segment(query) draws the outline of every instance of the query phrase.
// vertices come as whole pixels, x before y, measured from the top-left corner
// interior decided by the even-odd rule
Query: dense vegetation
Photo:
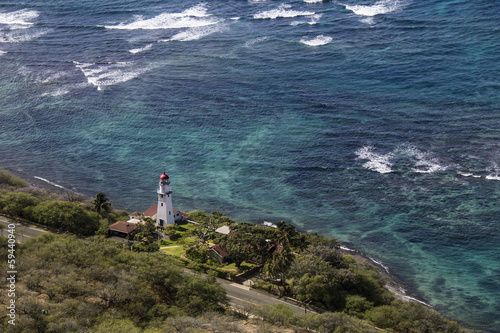
[[[256,281],[256,287],[297,299],[304,305],[331,312],[298,316],[283,306],[266,306],[250,310],[273,325],[294,325],[296,331],[312,329],[319,332],[375,332],[374,326],[396,332],[460,332],[458,325],[442,317],[434,311],[419,304],[399,301],[384,287],[384,282],[375,267],[361,263],[340,251],[338,240],[311,233],[299,233],[294,226],[281,222],[274,228],[238,223],[216,211],[209,214],[202,211],[191,212],[189,218],[198,222],[190,231],[176,225],[165,229],[165,234],[185,245],[187,261],[159,254],[154,221],[148,220],[138,228],[132,253],[116,243],[95,235],[104,235],[109,224],[120,218],[127,218],[127,213],[115,211],[103,193],[98,193],[93,201],[72,193],[57,194],[35,188],[0,169],[0,212],[40,223],[56,231],[67,231],[80,236],[93,236],[85,239],[47,234],[18,246],[17,268],[19,279],[16,292],[18,321],[16,326],[8,325],[8,332],[181,332],[200,332],[218,329],[217,324],[226,327],[225,331],[237,332],[246,330],[239,320],[224,314],[228,301],[222,288],[214,283],[214,277],[207,279],[182,272],[181,266],[200,268],[206,272],[216,273],[218,264],[208,257],[209,243],[217,243],[229,251],[238,269],[244,261],[263,265],[263,279]],[[227,235],[217,234],[214,230],[223,225],[230,225],[232,232]],[[7,241],[0,237],[0,258],[6,258]],[[276,327],[252,322],[261,331],[278,331]],[[0,278],[5,279],[6,259],[0,262]],[[0,291],[0,304],[7,304],[6,292]],[[0,312],[0,320],[7,321],[4,313]]]
[[[192,274],[183,274],[179,264],[174,258],[155,253],[132,252],[124,249],[117,243],[97,237],[82,240],[72,236],[57,236],[53,234],[45,234],[19,247],[17,263],[18,278],[16,294],[18,308],[17,326],[8,325],[4,312],[0,317],[3,317],[5,332],[46,332],[103,331],[105,327],[141,328],[150,327],[169,327],[164,322],[169,318],[184,316],[197,316],[208,311],[220,311],[227,302],[224,290],[213,282]],[[7,303],[7,294],[4,289],[0,294],[2,305]],[[2,264],[2,278],[5,282],[7,268]],[[6,246],[4,237],[1,245]]]
[[[53,193],[47,190],[29,186],[27,182],[13,175],[7,171],[0,169],[0,212],[13,217],[24,219],[44,225],[55,231],[64,231],[83,236],[91,236],[97,233],[104,235],[108,225],[123,217],[128,218],[126,212],[114,210],[106,197],[103,193],[97,193],[95,200],[89,200],[79,194],[69,191],[62,193]]]

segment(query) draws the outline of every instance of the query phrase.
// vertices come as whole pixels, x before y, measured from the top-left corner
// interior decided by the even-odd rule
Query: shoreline
[[[355,249],[348,248],[343,243],[340,248],[341,252],[352,256],[359,262],[367,263],[377,268],[378,271],[385,283],[385,288],[389,290],[395,297],[401,300],[415,302],[430,308],[434,308],[420,299],[419,296],[408,288],[405,283],[390,272],[389,268],[385,266],[380,262],[373,258]],[[37,176],[33,176],[23,171],[9,169],[5,169],[14,175],[27,181],[30,186],[45,190],[49,190],[52,192],[61,192],[59,193],[71,192],[82,195],[86,198],[89,199],[84,195],[64,187],[49,180]]]
[[[390,272],[390,269],[375,259],[355,249],[352,249],[345,246],[341,246],[340,249],[342,253],[350,255],[354,257],[358,261],[363,263],[367,263],[377,268],[379,272],[385,283],[385,288],[389,290],[395,297],[403,301],[409,301],[414,302],[433,309],[431,305],[421,300],[418,295],[410,290],[403,281]]]

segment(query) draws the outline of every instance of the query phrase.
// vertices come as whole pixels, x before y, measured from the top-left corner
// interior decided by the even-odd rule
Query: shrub
[[[297,319],[290,307],[281,304],[277,304],[273,305],[263,305],[255,309],[255,314],[261,317],[265,320],[272,323],[277,324],[286,325],[284,324],[289,324],[294,325],[297,321]]]
[[[368,301],[364,297],[357,295],[351,295],[346,297],[346,305],[344,311],[347,314],[355,316],[359,318],[362,318],[364,313],[372,308],[373,308],[373,303]]]
[[[24,180],[13,175],[13,174],[6,170],[2,169],[0,169],[0,185],[3,185],[15,187],[28,187],[28,183]]]

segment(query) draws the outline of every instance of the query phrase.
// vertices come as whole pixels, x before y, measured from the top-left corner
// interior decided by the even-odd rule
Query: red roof
[[[219,245],[217,244],[216,244],[211,247],[212,251],[213,250],[217,253],[223,258],[229,255],[229,253]]]
[[[154,204],[146,211],[145,211],[143,215],[147,217],[151,217],[157,214],[158,208],[158,204]]]
[[[167,173],[163,172],[161,176],[158,178],[163,179],[169,179],[169,176],[165,174]]]
[[[140,217],[141,215],[141,213],[137,211],[134,212],[129,215],[130,216],[136,218]]]
[[[124,221],[118,221],[108,227],[109,230],[111,230],[125,233],[127,234],[131,232],[137,228],[137,225],[133,223],[128,223]]]

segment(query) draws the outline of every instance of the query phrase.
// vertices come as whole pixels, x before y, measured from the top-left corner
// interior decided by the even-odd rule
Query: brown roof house
[[[125,238],[128,236],[133,234],[137,228],[137,224],[123,221],[118,221],[108,227],[108,237],[116,236]]]
[[[220,245],[216,244],[209,248],[208,255],[212,258],[216,260],[221,263],[229,261],[231,259],[231,255],[227,252],[228,251],[220,246]]]

